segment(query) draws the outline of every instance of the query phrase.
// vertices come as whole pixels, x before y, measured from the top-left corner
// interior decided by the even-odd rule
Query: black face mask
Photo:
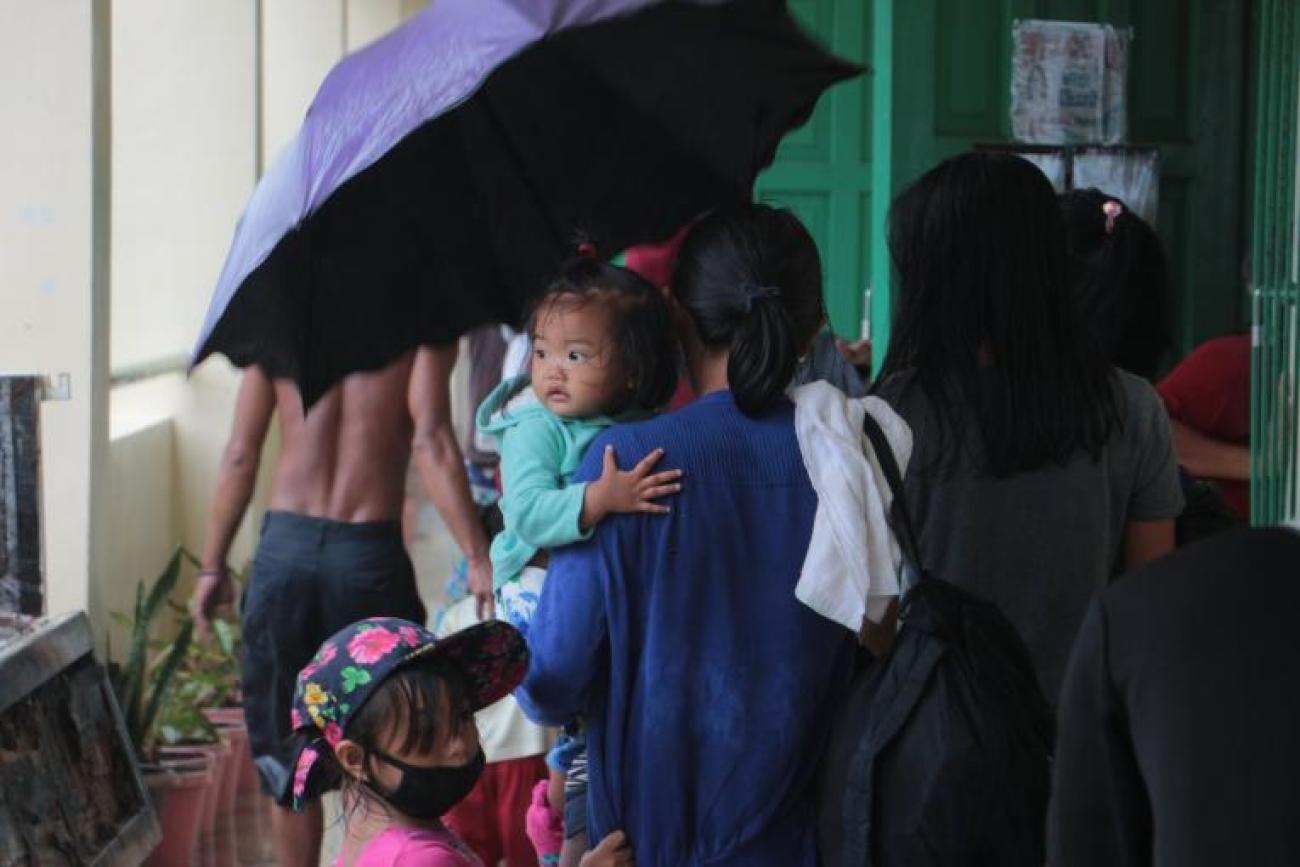
[[[415,767],[378,751],[370,750],[371,754],[402,771],[402,779],[394,790],[386,791],[369,781],[364,782],[368,787],[400,813],[416,819],[434,819],[441,816],[470,793],[484,770],[485,757],[481,748],[473,758],[461,766]]]

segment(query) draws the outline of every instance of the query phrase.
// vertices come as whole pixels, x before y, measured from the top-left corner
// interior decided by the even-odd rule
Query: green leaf
[[[148,703],[140,720],[140,729],[142,736],[142,742],[147,741],[164,698],[192,640],[193,622],[188,620],[183,625],[171,651],[163,662],[155,677]]]
[[[161,642],[155,645],[165,650],[158,659],[150,659],[154,643],[151,639],[156,617],[165,607],[184,615],[186,608],[170,598],[177,585],[184,562],[196,562],[192,554],[179,547],[173,552],[164,570],[151,587],[142,582],[137,584],[133,619],[128,619],[119,613],[112,613],[116,622],[129,626],[130,640],[124,663],[120,665],[109,659],[109,677],[134,746],[141,757],[145,756],[153,739],[169,695],[185,695],[193,708],[204,694],[201,684],[182,690],[173,690],[174,680],[183,667],[193,635],[193,624],[188,619],[182,620],[179,634],[173,643]],[[201,738],[210,726],[205,719],[186,720],[182,708],[166,713],[167,739],[178,733],[183,738],[196,731]]]
[[[227,656],[232,656],[234,653],[234,643],[235,639],[232,628],[227,621],[218,619],[213,621],[213,629],[222,652]]]
[[[118,698],[128,731],[134,743],[139,744],[141,732],[139,725],[139,715],[147,649],[147,629],[142,619],[144,608],[144,586],[141,581],[137,586],[136,603],[135,607],[136,618],[132,626],[132,636],[126,663],[122,670]]]
[[[152,621],[164,601],[171,595],[179,579],[183,548],[178,547],[174,552],[163,572],[155,583],[148,596],[143,614],[143,619],[147,627],[152,625]]]

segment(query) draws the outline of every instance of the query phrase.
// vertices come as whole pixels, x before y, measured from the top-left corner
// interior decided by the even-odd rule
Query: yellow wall
[[[373,40],[424,4],[404,0],[0,0],[0,115],[11,132],[0,143],[0,371],[72,375],[72,401],[43,405],[44,498],[48,607],[53,613],[87,607],[100,634],[107,632],[110,611],[128,609],[137,580],[154,578],[176,543],[200,550],[220,457],[230,427],[240,375],[222,359],[213,359],[188,377],[177,370],[109,389],[110,358],[117,371],[174,359],[192,345],[240,212],[253,189],[259,165],[292,137],[322,77],[343,53]],[[251,556],[277,446],[273,433],[267,445],[257,499],[231,551],[231,565],[243,569]]]
[[[137,583],[150,583],[158,576],[173,551],[175,537],[173,431],[170,419],[155,419],[125,429],[119,420],[111,433],[107,485],[112,494],[104,516],[109,540],[105,568],[100,576],[99,597],[105,616],[96,618],[97,634],[101,642],[105,641],[105,626],[111,633],[111,649],[116,656],[128,645],[129,631],[110,614],[114,612],[128,616],[133,609]]]
[[[123,195],[114,208],[113,274],[116,340],[131,342],[113,355],[120,369],[190,349],[238,218],[255,185],[260,158],[270,159],[295,133],[322,78],[343,52],[371,41],[402,21],[401,0],[264,0],[260,5],[250,0],[214,4],[199,0],[125,0],[128,9],[114,21],[116,90],[130,90],[114,103],[114,189]],[[200,554],[221,456],[231,426],[240,374],[221,358],[213,358],[190,375],[166,374],[113,388],[110,496],[119,515],[136,515],[129,540],[114,533],[110,561],[112,599],[126,598],[138,577],[152,578],[178,543]],[[251,561],[278,448],[274,425],[264,452],[258,492],[230,551],[229,565],[242,571]],[[171,480],[166,516],[159,512],[161,477]],[[171,293],[166,305],[149,305],[159,292]],[[206,105],[212,110],[205,117],[192,116]]]
[[[397,26],[406,17],[401,0],[347,0],[345,11],[345,38],[348,50],[352,51],[365,45]]]
[[[263,133],[263,165],[269,165],[295,134],[317,89],[327,72],[343,54],[345,18],[342,0],[264,0],[262,5]]]
[[[107,448],[106,378],[107,361],[105,253],[107,192],[106,79],[103,38],[107,33],[107,0],[0,0],[0,113],[7,131],[0,139],[0,357],[0,371],[46,374],[67,373],[71,375],[72,400],[43,405],[42,432],[47,609],[53,614],[94,605],[91,574],[99,570],[102,528],[92,520],[98,507]]]
[[[164,448],[152,451],[161,475],[164,466],[173,483],[168,496],[169,521],[136,527],[136,533],[157,536],[151,547],[163,553],[159,568],[175,544],[182,544],[198,556],[206,536],[206,523],[220,460],[232,420],[240,374],[219,357],[205,364],[189,377],[172,373],[113,389],[113,433],[111,445],[115,466],[119,460],[115,452],[135,449],[134,440],[160,422],[165,422],[169,433]],[[264,450],[257,494],[230,551],[230,566],[242,570],[250,560],[278,445],[274,427]],[[154,493],[152,481],[122,474],[120,482],[109,486],[115,509],[148,513],[150,507],[141,505],[140,498]]]
[[[227,242],[255,182],[257,170],[256,0],[113,0],[112,103],[112,362],[114,370],[187,355],[202,322],[211,288],[224,260]]]

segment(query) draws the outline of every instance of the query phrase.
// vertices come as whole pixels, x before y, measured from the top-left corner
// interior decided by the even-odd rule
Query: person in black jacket
[[[1053,792],[1049,810],[1049,864],[1053,867],[1155,865],[1300,865],[1300,632],[1300,531],[1277,528],[1235,530],[1189,547],[1130,574],[1097,596],[1073,647],[1062,691]]]

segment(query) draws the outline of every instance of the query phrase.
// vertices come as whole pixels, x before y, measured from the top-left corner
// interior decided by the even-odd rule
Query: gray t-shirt
[[[934,409],[919,387],[907,387],[911,377],[904,372],[881,383],[877,392],[911,425],[916,443],[905,479],[905,491],[928,571],[999,605],[1029,646],[1045,694],[1055,704],[1070,649],[1091,598],[1110,581],[1120,568],[1127,522],[1172,519],[1182,511],[1183,502],[1166,412],[1154,389],[1145,381],[1120,370],[1116,372],[1122,423],[1096,461],[1082,451],[1064,467],[1054,464],[999,480],[982,471],[979,438],[973,428],[957,433],[966,438],[966,448],[957,448],[953,436],[941,438]]]

